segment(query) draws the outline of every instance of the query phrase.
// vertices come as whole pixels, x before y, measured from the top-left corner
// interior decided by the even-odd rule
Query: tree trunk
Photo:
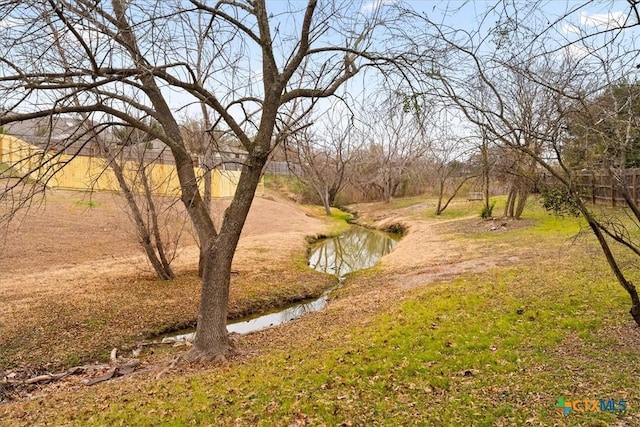
[[[504,217],[508,218],[512,217],[513,213],[513,208],[516,196],[515,185],[512,185],[509,190],[507,200],[505,206],[504,213]]]
[[[204,166],[205,167],[204,180],[204,193],[203,197],[206,211],[211,215],[212,191],[212,185],[211,170],[206,162]]]
[[[391,199],[391,185],[392,185],[391,181],[391,177],[387,175],[385,178],[383,186],[383,198],[385,203],[390,203]]]
[[[444,189],[444,182],[441,180],[439,184],[438,197],[436,209],[435,213],[438,217],[442,212],[441,208],[442,204],[443,195]]]
[[[198,274],[199,278],[203,278],[204,272],[204,268],[206,256],[206,247],[207,247],[204,242],[199,242],[200,247],[199,250]]]
[[[160,232],[157,212],[155,207],[155,203],[153,199],[153,195],[151,190],[146,172],[146,166],[141,163],[140,170],[141,178],[143,185],[151,222],[151,227],[153,231],[153,235],[155,240],[155,247],[162,266],[163,270],[167,277],[167,279],[172,279],[176,277],[170,265],[170,262],[167,257],[164,243]]]
[[[231,264],[235,248],[229,248],[230,242],[222,240],[219,235],[214,244],[207,245],[202,252],[205,258],[202,263],[203,267],[202,284],[200,300],[200,308],[197,321],[197,328],[193,347],[185,357],[188,362],[197,361],[208,361],[219,355],[226,355],[232,348],[230,343],[226,326],[227,322]]]
[[[595,235],[599,243],[609,265],[620,285],[623,287],[630,297],[632,305],[631,304],[630,314],[638,326],[640,326],[640,298],[634,284],[626,278],[622,270],[616,260],[598,222],[591,214],[582,200],[578,200],[578,204],[581,211]]]
[[[508,213],[507,217],[509,218],[513,218],[515,213],[515,208],[518,197],[518,193],[516,188],[512,188],[512,195],[508,208]]]
[[[438,201],[438,206],[437,210],[436,215],[439,215],[446,210],[450,203],[455,198],[462,187],[467,181],[476,177],[477,176],[470,176],[464,178],[455,188],[453,192],[442,206],[441,203],[443,190],[441,187],[441,194]],[[444,183],[441,184],[444,186]]]
[[[201,166],[204,170],[204,193],[203,197],[207,213],[211,214],[212,192],[212,185],[211,170],[214,165],[209,164],[214,149],[213,142],[213,128],[205,102],[200,102],[201,110],[203,116],[205,133],[207,137],[203,155],[203,163]]]
[[[640,209],[637,204],[629,190],[624,180],[621,176],[624,172],[622,171],[618,172],[617,174],[610,170],[610,175],[611,179],[616,181],[623,197],[628,206],[631,210],[635,216],[636,220],[640,221]]]
[[[330,195],[327,187],[325,184],[324,190],[324,194],[322,198],[323,203],[325,211],[326,216],[331,216],[330,197]]]
[[[205,170],[204,177],[204,191],[203,200],[205,205],[205,209],[208,214],[211,215],[212,194],[211,196],[212,188],[211,172],[208,163],[208,151],[207,154],[204,156],[205,160],[202,166]],[[205,260],[207,256],[206,251],[207,244],[204,242],[199,242],[200,246],[200,253],[199,258],[198,271],[199,277],[203,278],[204,270],[204,266]]]
[[[482,175],[484,203],[484,208],[487,213],[490,211],[489,193],[490,181],[490,169],[488,157],[488,150],[486,136],[483,132],[483,141],[481,149],[482,159]]]
[[[339,189],[339,185],[335,185],[330,188],[329,187],[328,196],[328,205],[331,206],[335,206],[335,204],[337,196]]]
[[[638,295],[637,290],[633,284],[630,282],[631,287],[628,291],[632,301],[632,306],[630,310],[630,314],[638,326],[640,326],[640,299]]]
[[[250,153],[239,180],[233,200],[225,213],[220,233],[216,236],[202,240],[201,254],[204,255],[201,297],[195,339],[192,348],[185,357],[187,362],[211,360],[219,355],[223,356],[233,351],[226,328],[228,307],[231,265],[243,226],[245,222],[261,177],[262,170],[268,158],[268,150],[258,153]]]
[[[525,208],[528,197],[529,191],[528,186],[526,182],[520,182],[518,193],[518,198],[517,202],[513,216],[516,219],[520,219],[521,216]]]

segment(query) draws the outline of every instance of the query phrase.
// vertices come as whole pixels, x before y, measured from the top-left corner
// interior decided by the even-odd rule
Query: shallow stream
[[[398,241],[398,237],[386,233],[357,226],[353,226],[346,232],[335,237],[320,240],[312,245],[308,265],[318,271],[335,275],[340,283],[346,274],[375,265],[381,257],[392,251]],[[326,306],[329,295],[335,288],[324,292],[319,298],[298,302],[272,312],[251,316],[236,320],[228,324],[227,328],[230,333],[244,334],[261,330],[288,322],[298,318],[305,314],[319,310]],[[195,332],[163,338],[163,342],[193,340]]]

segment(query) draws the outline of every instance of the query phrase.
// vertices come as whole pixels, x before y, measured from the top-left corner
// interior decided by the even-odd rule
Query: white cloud
[[[361,13],[366,14],[374,12],[378,10],[382,7],[387,4],[390,4],[395,2],[399,0],[374,0],[367,3],[363,4],[360,10]]]
[[[605,30],[608,29],[619,28],[623,26],[627,18],[627,13],[620,11],[616,12],[611,12],[600,14],[596,14],[580,13],[580,23],[583,25]]]
[[[593,53],[588,47],[578,44],[572,44],[565,46],[563,50],[566,55],[572,59],[580,61],[589,56]]]

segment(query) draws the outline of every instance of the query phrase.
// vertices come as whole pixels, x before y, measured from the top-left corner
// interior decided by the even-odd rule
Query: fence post
[[[612,207],[616,207],[616,188],[615,183],[613,179],[610,179],[610,186],[611,194],[610,192],[611,201],[611,205]]]
[[[632,190],[633,194],[632,198],[635,205],[639,204],[638,203],[638,199],[637,182],[638,169],[634,168],[632,171]]]

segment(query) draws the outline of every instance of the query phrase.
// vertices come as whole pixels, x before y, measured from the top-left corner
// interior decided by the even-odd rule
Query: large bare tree
[[[552,176],[565,194],[565,198],[585,219],[596,238],[614,275],[631,300],[631,316],[640,325],[640,297],[616,247],[628,250],[632,257],[640,256],[640,245],[635,237],[636,232],[619,223],[613,226],[583,198],[567,157],[572,137],[568,132],[573,119],[586,113],[595,100],[616,83],[635,83],[638,53],[636,32],[640,22],[639,3],[633,0],[616,6],[621,8],[600,13],[587,11],[595,2],[566,3],[565,7],[550,13],[543,2],[516,2],[492,5],[478,15],[478,27],[471,31],[465,31],[425,19],[437,31],[442,50],[448,51],[447,60],[433,66],[429,80],[441,84],[436,89],[490,140],[509,151],[512,160],[511,167],[523,180],[514,181],[511,194],[519,199],[517,203],[510,198],[508,208],[514,207],[514,217],[519,212],[531,181],[536,173],[543,170]],[[634,133],[629,115],[613,108],[619,127],[609,134],[618,140],[612,146],[628,148]],[[620,185],[630,208],[629,222],[634,229],[640,226],[640,211],[624,186]],[[601,133],[595,120],[586,126],[591,133]],[[622,176],[613,170],[613,178],[623,182]],[[613,161],[622,164],[619,151]]]
[[[226,328],[231,262],[265,164],[280,136],[294,132],[319,98],[329,97],[364,68],[408,67],[414,58],[409,52],[421,45],[415,34],[407,32],[407,15],[395,5],[384,2],[359,3],[310,0],[306,2],[275,2],[268,5],[265,0],[222,0],[215,2],[186,1],[115,0],[100,2],[85,0],[0,1],[0,36],[4,47],[0,65],[0,91],[6,111],[0,115],[0,125],[30,118],[82,113],[95,123],[129,126],[140,130],[163,142],[172,152],[180,183],[182,200],[195,229],[202,249],[202,287],[195,342],[185,360],[207,360],[232,350]],[[215,226],[201,193],[192,158],[185,143],[179,120],[193,105],[196,111],[205,109],[212,127],[231,132],[247,153],[237,189],[219,228]],[[136,118],[150,117],[161,126],[151,127]],[[54,44],[64,50],[67,61],[62,60]],[[5,193],[19,188],[19,184],[7,184]],[[42,157],[43,168],[49,159]]]

